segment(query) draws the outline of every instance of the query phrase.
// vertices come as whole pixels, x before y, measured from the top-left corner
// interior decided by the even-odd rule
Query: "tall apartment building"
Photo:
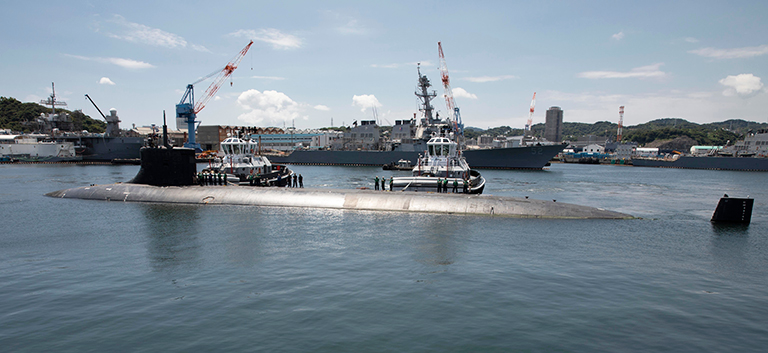
[[[556,142],[561,142],[562,140],[563,112],[561,108],[556,106],[553,106],[548,109],[546,113],[545,128],[544,138],[549,141]]]

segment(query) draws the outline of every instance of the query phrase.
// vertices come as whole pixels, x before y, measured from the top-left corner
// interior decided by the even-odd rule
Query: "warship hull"
[[[115,159],[124,160],[140,158],[140,151],[144,144],[144,139],[141,137],[108,137],[86,136],[68,136],[58,139],[68,142],[73,142],[77,148],[83,150],[77,154],[81,156],[83,161],[111,161]]]
[[[768,171],[768,158],[752,157],[702,157],[682,156],[675,160],[651,159],[632,159],[633,166],[646,167],[678,168],[689,169],[731,170],[738,171]]]
[[[395,162],[402,159],[414,162],[419,158],[419,151],[341,151],[319,150],[296,150],[285,156],[270,155],[269,158],[272,162],[284,164],[313,165],[371,166],[380,166]],[[539,170],[546,166],[550,160],[563,150],[564,145],[543,145],[535,146],[472,150],[463,151],[462,154],[471,168],[490,169],[522,169]]]

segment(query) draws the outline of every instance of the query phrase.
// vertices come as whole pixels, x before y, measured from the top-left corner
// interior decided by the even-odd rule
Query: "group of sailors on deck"
[[[197,183],[201,186],[206,185],[226,185],[227,181],[226,180],[226,174],[217,171],[209,170],[205,170],[196,174]]]
[[[377,175],[374,179],[374,190],[379,190],[379,182],[380,180],[381,189],[382,191],[386,191],[386,182],[387,178],[383,176],[382,175],[381,180]],[[389,181],[389,185],[390,191],[392,191],[393,179],[393,177],[390,177]]]
[[[452,186],[452,193],[458,193],[458,189],[459,183],[457,178],[453,178],[452,181],[447,178],[438,178],[437,183],[437,193],[448,193],[449,188]],[[469,193],[469,183],[466,178],[462,178],[462,193]]]

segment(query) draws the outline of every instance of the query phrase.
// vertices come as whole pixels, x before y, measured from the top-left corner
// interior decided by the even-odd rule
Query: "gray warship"
[[[651,167],[693,169],[727,170],[738,171],[768,171],[768,129],[762,129],[748,132],[743,140],[739,140],[733,145],[717,150],[712,150],[708,156],[675,155],[661,158],[633,158],[632,162],[634,166],[643,167]]]
[[[146,144],[143,137],[133,135],[128,131],[121,130],[119,126],[120,121],[115,109],[110,109],[110,115],[105,116],[87,94],[85,96],[96,108],[107,123],[106,133],[102,134],[83,131],[74,131],[74,124],[68,114],[64,112],[56,113],[55,106],[65,106],[66,103],[57,101],[54,88],[50,97],[40,103],[46,105],[50,105],[53,113],[47,114],[42,114],[36,121],[39,130],[49,136],[48,140],[64,143],[68,142],[74,144],[77,156],[82,158],[82,161],[98,161],[109,162],[115,160],[138,160],[140,156],[140,149]]]
[[[328,149],[297,149],[283,155],[269,155],[270,160],[276,163],[287,164],[312,165],[377,166],[382,166],[402,160],[417,161],[427,148],[427,143],[433,134],[442,135],[452,131],[463,137],[463,126],[449,118],[441,119],[430,102],[436,97],[436,92],[428,90],[432,85],[427,77],[421,73],[417,66],[418,82],[415,93],[421,103],[419,120],[414,113],[413,120],[396,120],[393,128],[391,141],[387,144],[368,143],[365,139],[362,143],[352,143],[346,137]],[[468,149],[461,143],[461,153],[472,168],[493,169],[517,169],[540,170],[548,165],[549,161],[564,149],[565,145],[559,144],[550,144],[528,141],[518,146],[482,149]],[[362,121],[360,126],[356,126],[347,134],[353,139],[365,134],[366,138],[372,134],[378,137],[378,128],[373,121]]]

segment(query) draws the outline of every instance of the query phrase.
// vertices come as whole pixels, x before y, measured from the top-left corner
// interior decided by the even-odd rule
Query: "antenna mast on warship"
[[[47,100],[41,100],[39,104],[50,105],[52,109],[52,115],[55,115],[55,106],[67,106],[67,102],[61,102],[56,100],[55,89],[54,83],[52,81],[52,93]]]
[[[424,117],[427,119],[426,124],[434,124],[439,121],[433,118],[433,113],[434,108],[431,106],[430,101],[436,97],[436,93],[434,90],[430,93],[428,89],[431,85],[428,78],[420,73],[420,62],[417,65],[417,70],[419,77],[419,82],[415,94],[422,102],[422,107],[424,107],[419,110],[424,112]]]

